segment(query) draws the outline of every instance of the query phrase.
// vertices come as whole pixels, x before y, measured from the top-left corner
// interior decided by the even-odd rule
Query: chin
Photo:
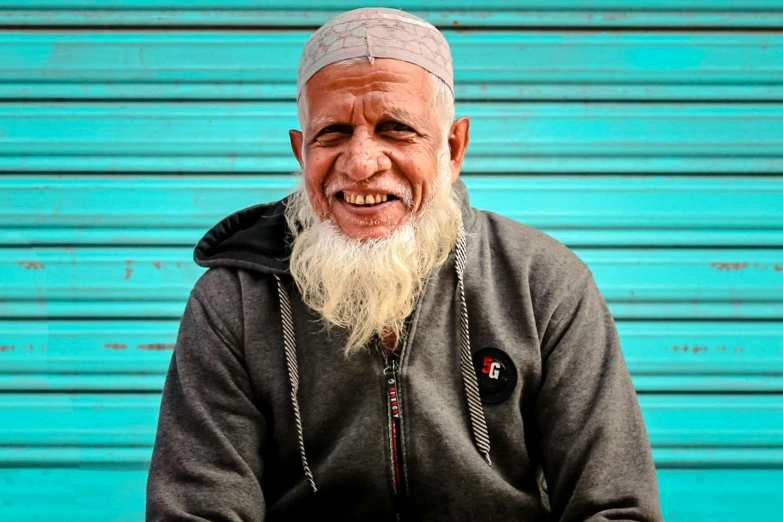
[[[367,228],[357,229],[355,226],[347,229],[340,227],[341,232],[346,238],[363,242],[386,239],[392,236],[396,228],[397,227],[392,228],[383,226],[372,226]]]
[[[391,237],[404,225],[409,221],[408,216],[404,216],[401,220],[393,224],[375,221],[371,219],[363,220],[349,220],[353,222],[346,223],[335,220],[332,216],[332,222],[341,232],[346,238],[362,242],[383,240]]]

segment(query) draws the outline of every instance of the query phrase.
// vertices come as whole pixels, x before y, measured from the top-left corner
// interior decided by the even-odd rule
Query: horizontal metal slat
[[[523,0],[512,5],[496,0],[476,4],[460,0],[418,2],[409,0],[395,2],[396,7],[408,10],[440,26],[459,27],[493,26],[538,26],[641,27],[658,26],[711,27],[777,27],[783,22],[783,7],[778,0],[755,0],[746,2],[714,1],[708,4],[694,0],[678,2],[655,0],[634,0],[585,2],[574,0],[562,0],[547,2],[540,0]],[[313,3],[234,0],[223,2],[215,0],[153,2],[148,0],[102,2],[99,9],[90,1],[36,1],[34,10],[26,3],[17,0],[0,2],[0,21],[8,25],[170,25],[307,26],[317,27],[343,10],[374,5],[387,6],[386,2],[333,1]]]
[[[38,248],[0,248],[0,279],[6,282],[0,289],[0,298],[10,301],[142,301],[147,302],[184,300],[203,269],[192,263],[192,249],[176,247],[139,248],[42,247]],[[656,301],[687,302],[694,305],[716,301],[742,305],[743,301],[766,302],[783,305],[783,250],[624,249],[612,250],[582,248],[574,251],[590,267],[606,300],[642,304]]]
[[[174,345],[179,322],[175,320],[81,321],[11,321],[0,321],[0,356],[5,373],[78,373],[83,374],[164,373]],[[783,323],[664,322],[619,321],[617,325],[627,363],[635,374],[681,374],[730,375],[779,373],[783,367]]]
[[[674,246],[701,247],[707,246],[742,247],[752,246],[783,247],[783,229],[602,229],[569,229],[541,227],[542,231],[569,246],[617,246],[621,247]],[[149,229],[135,228],[7,228],[0,230],[0,246],[36,245],[131,245],[142,246],[165,245],[193,246],[203,236],[207,228],[158,228],[152,235]]]
[[[133,467],[147,471],[153,449],[147,445],[135,447],[116,447],[36,446],[24,447],[12,446],[0,447],[0,473],[4,470],[8,473],[8,468],[40,467],[65,468],[97,468],[112,469],[115,473]],[[764,459],[773,462],[776,458],[774,453],[768,453]],[[754,452],[750,450],[747,455],[751,456]],[[759,460],[749,458],[745,460]]]
[[[763,302],[735,302],[654,302],[645,303],[631,302],[609,302],[609,308],[615,319],[648,319],[685,320],[698,319],[721,320],[758,319],[770,320],[783,318],[783,303]]]
[[[113,301],[185,301],[193,285],[204,270],[192,262],[192,249],[178,248],[143,249],[125,248],[96,249],[84,247],[79,249],[0,249],[0,277],[5,283],[0,289],[0,299],[40,301],[44,300],[61,301],[65,300],[92,301],[103,299]]]
[[[783,378],[779,374],[771,375],[729,375],[636,375],[631,377],[635,388],[639,392],[737,392],[778,393],[783,391]]]
[[[0,446],[37,446],[57,445],[80,446],[151,446],[156,429],[160,399],[160,395],[101,395],[75,394],[69,395],[4,393],[0,398]]]
[[[156,391],[161,390],[176,338],[178,321],[0,321],[0,390],[13,391],[36,390],[119,390]],[[633,322],[619,321],[618,328],[625,358],[638,391],[749,391],[780,392],[783,388],[783,323],[751,323]]]
[[[746,235],[744,245],[753,244],[753,235],[764,231],[783,232],[783,178],[645,177],[512,177],[465,175],[472,206],[493,211],[536,228],[563,229],[667,229],[672,239],[679,231],[697,229],[707,234],[736,231]],[[0,225],[7,245],[18,227],[56,227],[53,233],[62,228],[156,228],[147,232],[151,236],[178,228],[206,229],[237,209],[282,198],[296,187],[301,178],[292,176],[196,176],[158,177],[112,175],[98,176],[23,176],[7,175],[0,180]],[[37,236],[45,236],[48,230],[42,230]]]
[[[460,100],[514,99],[519,100],[683,100],[783,100],[783,35],[772,33],[725,34],[721,33],[638,33],[464,32],[446,31],[455,61],[456,96]],[[0,33],[0,98],[113,99],[194,99],[295,100],[296,69],[300,53],[310,32],[173,32],[35,32]]]
[[[116,319],[139,318],[176,319],[180,317],[185,307],[185,300],[173,301],[111,301],[107,300],[91,301],[59,301],[38,299],[34,301],[16,301],[4,302],[0,299],[0,318],[49,319]],[[609,308],[615,319],[643,320],[647,319],[690,320],[704,319],[709,320],[776,320],[783,319],[783,303],[775,302],[756,302],[752,301],[740,302],[641,302],[609,301]]]
[[[0,373],[0,390],[17,392],[32,391],[58,392],[79,391],[104,392],[110,391],[123,392],[131,391],[136,392],[161,391],[164,381],[164,375],[158,374],[105,373],[97,374],[14,374]],[[728,375],[652,374],[632,375],[632,381],[637,392],[737,392],[778,393],[783,391],[783,378],[778,374],[761,375]]]
[[[774,520],[783,505],[779,489],[783,473],[780,469],[768,470],[666,470],[658,471],[658,477],[663,517],[668,522],[705,522],[718,521],[727,522],[739,520]]]
[[[658,374],[664,375],[685,374],[696,374],[716,376],[725,375],[777,375],[783,373],[783,323],[723,322],[655,322],[619,321],[617,325],[626,361],[633,373],[641,375]]]
[[[783,446],[783,398],[779,395],[646,395],[640,395],[639,399],[651,443],[655,446],[756,446]]]
[[[110,466],[91,466],[86,462],[76,467],[12,467],[0,468],[0,480],[5,485],[0,490],[0,503],[3,507],[2,513],[7,520],[33,520],[45,522],[141,522],[145,520],[145,491],[148,463],[129,467],[117,464]]]
[[[4,506],[3,513],[11,520],[37,520],[43,522],[140,522],[144,520],[146,469],[129,469],[119,466],[101,468],[89,465],[85,462],[77,468],[50,467],[8,468],[0,469],[0,481],[10,486],[0,489],[0,505]],[[685,522],[734,522],[738,520],[775,520],[783,508],[779,488],[783,475],[781,469],[658,469],[658,475],[663,513],[666,521]],[[692,449],[681,452],[699,454]]]
[[[602,103],[564,104],[538,103],[458,104],[458,113],[469,115],[473,121],[471,144],[465,160],[465,172],[524,173],[712,173],[770,174],[783,172],[783,106],[771,104],[624,104]],[[287,130],[297,127],[294,103],[179,103],[104,103],[72,104],[0,104],[0,133],[6,137],[0,143],[0,170],[8,172],[55,170],[62,172],[139,171],[170,172],[258,172],[275,173],[296,171],[298,166],[290,152]]]
[[[112,446],[102,447],[56,446],[31,446],[29,447],[0,447],[0,477],[4,471],[8,474],[9,468],[18,470],[30,467],[39,468],[56,468],[101,469],[117,473],[134,468],[147,470],[153,449],[149,446],[129,447]],[[771,468],[776,469],[783,465],[783,449],[773,448],[690,448],[653,448],[653,455],[659,474],[672,470],[726,470],[740,468],[763,470]]]
[[[147,374],[161,376],[166,372],[176,338],[179,320],[93,321],[0,321],[0,366],[3,374],[62,374],[91,375]]]
[[[77,394],[70,395],[5,393],[0,396],[0,445],[47,446],[52,445],[101,446],[105,445],[128,446],[152,446],[157,420],[160,396],[151,394],[140,395],[124,394]],[[664,395],[642,394],[639,398],[648,432],[653,446],[738,447],[783,447],[783,398],[779,395],[760,396],[744,395]]]

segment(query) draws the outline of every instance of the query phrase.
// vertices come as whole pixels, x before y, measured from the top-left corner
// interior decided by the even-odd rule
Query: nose
[[[337,171],[356,181],[362,181],[368,179],[377,173],[391,168],[391,162],[374,136],[366,132],[357,132],[353,135],[346,151],[340,157],[336,165]]]

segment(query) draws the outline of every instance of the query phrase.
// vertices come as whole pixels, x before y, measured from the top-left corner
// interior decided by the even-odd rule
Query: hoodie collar
[[[285,217],[285,209],[290,197],[281,200],[250,207],[229,215],[208,231],[197,244],[194,251],[194,260],[198,265],[206,268],[220,266],[242,268],[275,275],[288,274],[292,240]],[[457,180],[452,186],[462,200],[462,216],[464,229],[470,231],[476,216],[470,207],[469,200],[465,185],[461,180]]]
[[[288,197],[281,200],[270,203],[253,206],[239,211],[225,218],[207,232],[197,244],[194,251],[194,260],[199,266],[206,267],[222,266],[242,268],[273,274],[288,274],[291,240],[284,213]]]

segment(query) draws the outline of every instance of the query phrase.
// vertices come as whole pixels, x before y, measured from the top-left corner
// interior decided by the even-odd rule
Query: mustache
[[[394,196],[403,202],[407,207],[413,207],[413,195],[410,186],[400,181],[384,179],[376,180],[370,180],[359,182],[341,179],[328,179],[323,186],[323,192],[327,199],[333,198],[337,193],[345,191],[355,191],[373,193],[389,194]]]

